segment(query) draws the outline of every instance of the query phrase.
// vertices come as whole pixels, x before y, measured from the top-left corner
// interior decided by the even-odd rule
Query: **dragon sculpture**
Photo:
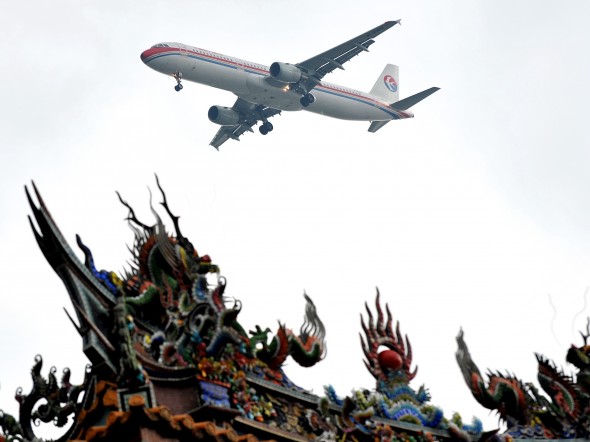
[[[409,384],[417,374],[417,367],[412,368],[412,349],[409,339],[401,334],[399,321],[397,321],[394,330],[392,314],[387,303],[385,308],[386,316],[381,306],[379,289],[377,291],[375,304],[376,312],[376,319],[366,302],[367,321],[361,316],[361,326],[365,334],[359,336],[365,357],[365,365],[376,381],[376,390],[354,390],[352,395],[343,399],[338,396],[332,386],[325,387],[326,398],[332,403],[342,406],[344,413],[338,424],[345,428],[366,427],[366,421],[385,419],[417,425],[451,432],[456,439],[468,440],[482,434],[482,423],[474,417],[471,425],[464,425],[459,415],[455,415],[450,420],[445,418],[442,409],[430,404],[430,395],[423,385],[416,391]]]
[[[168,234],[158,213],[151,207],[156,220],[156,225],[147,225],[138,220],[131,206],[118,195],[121,202],[130,211],[127,218],[135,235],[129,270],[120,278],[114,272],[96,271],[90,249],[77,240],[86,257],[86,266],[115,297],[124,301],[118,305],[122,313],[114,315],[121,321],[127,320],[127,327],[119,327],[131,331],[122,337],[122,342],[129,342],[129,349],[120,353],[130,355],[135,348],[137,361],[170,367],[197,367],[202,358],[219,358],[229,345],[244,356],[245,365],[239,368],[248,370],[256,360],[264,362],[269,370],[279,370],[289,354],[297,362],[306,367],[314,365],[325,356],[324,327],[309,296],[304,294],[307,303],[305,321],[298,335],[280,324],[277,333],[269,344],[260,327],[249,336],[237,320],[242,304],[235,300],[229,305],[225,296],[226,280],[208,255],[200,255],[190,241],[181,233],[178,217],[170,211],[165,194],[156,175],[157,185],[162,195],[162,206],[172,220],[176,235]],[[126,372],[141,376],[138,363],[128,360]]]
[[[579,370],[575,376],[566,375],[551,361],[539,354],[535,354],[538,364],[538,382],[548,397],[543,396],[533,384],[523,382],[514,376],[491,371],[487,373],[487,384],[471,357],[464,338],[462,329],[457,337],[458,348],[456,357],[464,378],[474,397],[482,406],[497,411],[500,419],[506,423],[508,429],[502,437],[550,439],[590,438],[590,384],[588,383],[590,371],[590,347],[587,342],[590,335],[590,318],[585,333],[581,333],[584,343],[581,347],[571,346],[565,359]]]

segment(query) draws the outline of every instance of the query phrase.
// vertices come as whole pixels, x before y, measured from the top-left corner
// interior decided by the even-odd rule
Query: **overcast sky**
[[[240,320],[247,330],[258,324],[275,328],[277,319],[296,329],[302,324],[305,290],[312,297],[327,328],[328,358],[315,367],[301,370],[291,360],[284,370],[299,384],[321,395],[323,384],[332,383],[341,396],[353,389],[374,387],[374,380],[364,367],[358,336],[364,301],[373,303],[376,285],[412,343],[419,373],[412,386],[426,385],[447,416],[458,410],[466,420],[477,414],[490,430],[496,421],[471,397],[455,361],[455,337],[461,326],[479,369],[507,369],[526,381],[536,381],[536,351],[565,366],[565,353],[590,314],[584,295],[590,282],[589,115],[590,41],[587,24],[590,3],[585,0],[554,2],[535,0],[322,2],[250,1],[6,1],[0,7],[0,148],[0,270],[3,283],[0,316],[0,408],[17,414],[13,393],[18,385],[30,389],[29,371],[36,353],[42,353],[46,366],[71,367],[74,380],[81,381],[86,362],[80,340],[61,308],[73,311],[65,289],[37,247],[25,217],[29,212],[22,186],[34,178],[57,224],[72,246],[77,232],[92,250],[98,268],[120,271],[129,256],[125,246],[134,240],[115,190],[131,203],[142,220],[151,224],[147,186],[156,189],[153,174],[158,172],[173,211],[181,215],[181,228],[202,254],[210,254],[228,280],[227,294],[244,302]],[[218,128],[206,119],[210,105],[231,106],[236,98],[230,93],[186,82],[183,92],[175,93],[173,80],[144,66],[138,55],[156,42],[177,41],[269,65],[275,61],[298,63],[386,21],[402,18],[402,23],[379,37],[369,53],[361,55],[325,80],[368,92],[387,62],[400,65],[400,98],[436,85],[442,89],[414,108],[415,119],[393,122],[374,135],[367,132],[369,123],[339,121],[307,113],[286,113],[272,120],[275,129],[270,135],[245,134],[240,142],[228,141],[218,152],[208,145]]]

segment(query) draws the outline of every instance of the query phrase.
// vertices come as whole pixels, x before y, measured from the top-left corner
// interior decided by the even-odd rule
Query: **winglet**
[[[393,20],[387,21],[383,24],[386,25],[387,25],[387,29],[391,27],[396,25],[397,24],[401,25],[401,19],[397,19],[399,20]]]

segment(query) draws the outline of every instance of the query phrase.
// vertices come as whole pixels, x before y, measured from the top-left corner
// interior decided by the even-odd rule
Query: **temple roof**
[[[366,315],[361,318],[361,344],[367,369],[375,379],[375,387],[354,390],[348,395],[340,395],[328,384],[320,397],[291,381],[283,369],[288,357],[306,368],[322,361],[326,355],[325,328],[312,298],[305,292],[304,322],[297,331],[280,322],[275,331],[262,325],[248,331],[238,321],[243,302],[224,296],[227,281],[210,255],[202,253],[181,231],[178,217],[172,213],[161,185],[155,180],[161,195],[161,206],[172,222],[173,232],[168,231],[159,213],[151,206],[156,224],[142,223],[129,203],[119,196],[134,236],[126,269],[122,273],[101,269],[90,248],[79,235],[75,240],[84,257],[83,262],[65,239],[33,183],[33,195],[26,191],[34,219],[30,221],[38,244],[48,262],[63,281],[76,315],[69,318],[82,339],[83,350],[90,362],[82,385],[71,385],[67,369],[59,382],[53,367],[46,378],[42,372],[43,359],[38,355],[32,370],[33,388],[29,393],[16,392],[20,407],[19,422],[11,426],[7,415],[0,423],[4,433],[29,441],[37,440],[33,422],[54,422],[66,431],[59,441],[189,441],[193,440],[238,441],[331,441],[335,440],[388,441],[474,440],[485,435],[478,419],[467,425],[458,414],[448,417],[432,402],[426,387],[411,385],[417,371],[410,339],[403,334],[387,303],[383,307],[378,290],[373,309],[366,303]]]

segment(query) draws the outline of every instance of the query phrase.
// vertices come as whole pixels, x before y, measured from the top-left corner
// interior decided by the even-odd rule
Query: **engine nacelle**
[[[277,80],[286,83],[295,83],[299,81],[302,77],[302,73],[300,69],[293,65],[287,63],[277,62],[273,62],[270,67],[270,75]]]
[[[211,106],[208,112],[208,117],[210,121],[219,125],[226,126],[234,125],[239,123],[240,115],[232,109],[228,107],[220,106]]]

